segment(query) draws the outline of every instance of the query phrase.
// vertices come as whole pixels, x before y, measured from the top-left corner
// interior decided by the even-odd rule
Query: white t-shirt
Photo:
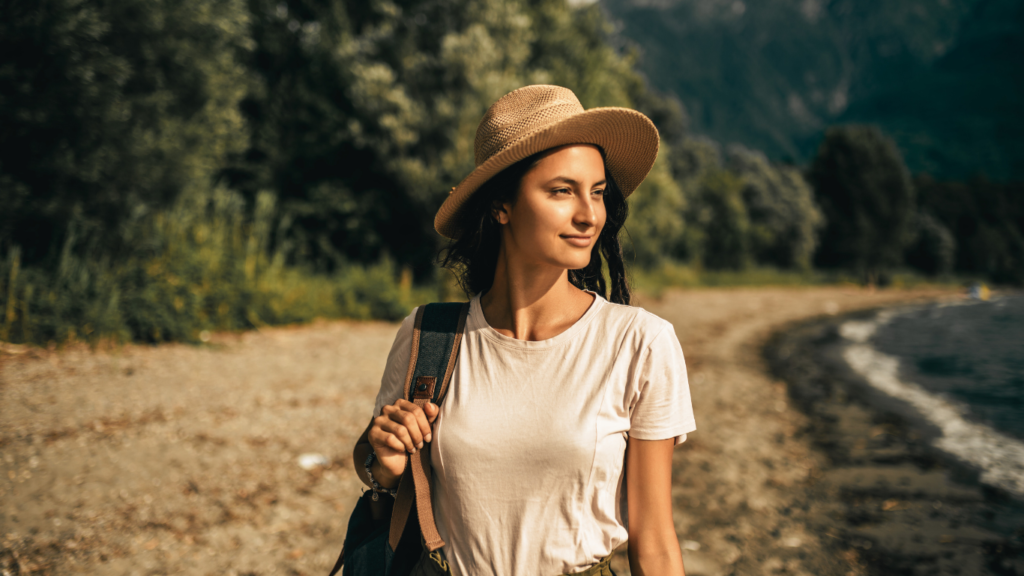
[[[613,304],[598,296],[588,310],[570,329],[545,341],[522,341],[501,334],[487,324],[477,296],[473,299],[452,382],[432,434],[433,502],[439,532],[453,575],[545,576],[582,571],[597,563],[627,539],[624,455],[628,436],[649,441],[673,438],[678,445],[695,426],[681,346],[670,323],[640,308]],[[403,396],[415,313],[404,320],[389,355],[374,413]]]

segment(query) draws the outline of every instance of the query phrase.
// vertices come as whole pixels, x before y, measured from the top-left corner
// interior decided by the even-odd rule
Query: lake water
[[[968,419],[984,424],[1016,438],[1024,439],[1024,296],[1009,296],[990,301],[948,306],[936,306],[913,310],[896,316],[879,328],[872,339],[872,345],[879,351],[900,358],[904,375],[930,391],[947,397],[962,404]]]
[[[845,360],[873,386],[891,396],[908,404],[942,432],[934,441],[935,446],[980,469],[982,481],[1024,497],[1024,295],[1000,296],[990,301],[962,301],[881,311],[873,319],[847,321],[840,328],[840,333],[849,343],[842,354]]]

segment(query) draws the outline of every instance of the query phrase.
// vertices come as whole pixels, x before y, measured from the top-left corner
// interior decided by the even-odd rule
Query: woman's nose
[[[588,195],[581,195],[577,204],[577,208],[574,219],[575,222],[582,225],[592,226],[596,225],[597,217],[595,202],[589,193]]]

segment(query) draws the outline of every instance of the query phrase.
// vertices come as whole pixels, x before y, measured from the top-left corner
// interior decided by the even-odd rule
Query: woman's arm
[[[673,439],[649,441],[630,438],[627,446],[626,457],[629,542],[628,546],[630,570],[634,576],[685,576],[679,541],[674,526],[671,495]]]

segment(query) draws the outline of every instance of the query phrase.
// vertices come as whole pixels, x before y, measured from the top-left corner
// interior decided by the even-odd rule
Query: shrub
[[[370,266],[344,264],[328,277],[298,266],[285,266],[283,255],[268,252],[275,201],[271,194],[262,193],[251,211],[238,194],[219,187],[205,194],[191,194],[178,200],[171,209],[139,217],[123,229],[125,250],[115,258],[89,258],[89,239],[79,237],[71,224],[56,269],[21,268],[20,251],[12,248],[0,266],[0,339],[18,342],[61,342],[76,340],[196,341],[203,330],[230,330],[332,317],[400,319],[416,304],[431,299],[426,289],[414,290],[408,271],[399,280],[394,265],[387,259]]]

